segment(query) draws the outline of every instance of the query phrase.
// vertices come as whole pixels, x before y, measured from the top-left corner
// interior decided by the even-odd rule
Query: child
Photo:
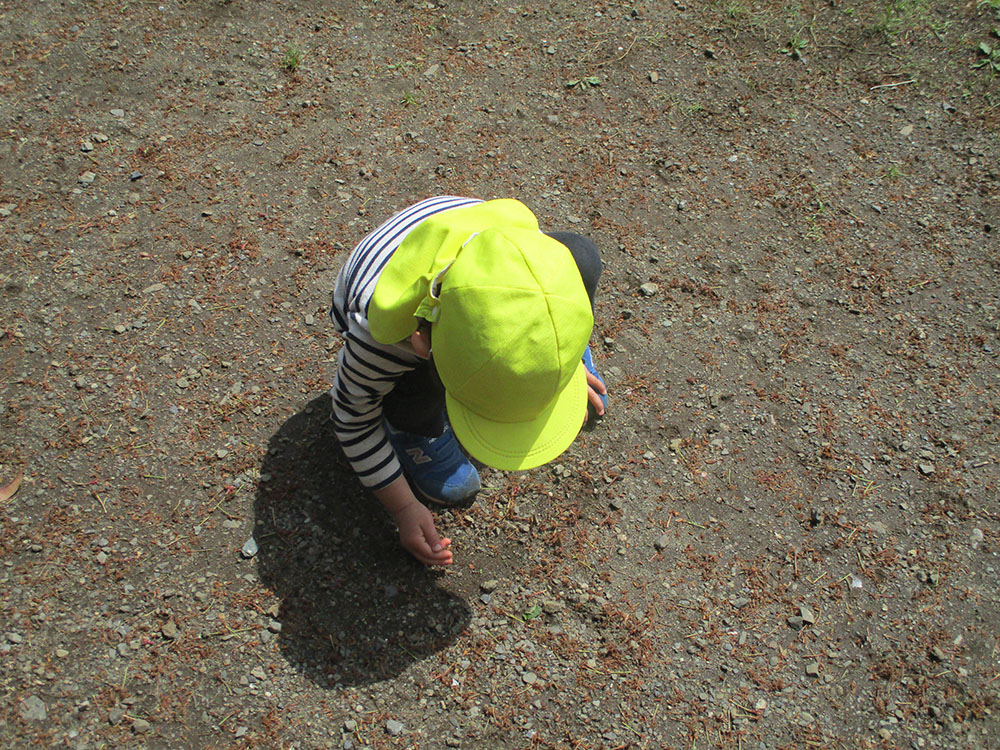
[[[483,463],[505,470],[529,469],[554,459],[569,446],[589,414],[603,417],[608,393],[592,364],[588,342],[593,326],[593,297],[602,266],[596,247],[589,239],[570,233],[542,233],[533,214],[520,202],[508,199],[488,201],[446,196],[427,199],[397,214],[361,241],[347,260],[336,281],[330,317],[345,339],[332,392],[334,428],[352,468],[397,522],[402,543],[421,563],[451,564],[450,540],[439,537],[431,513],[413,492],[438,505],[460,507],[470,504],[480,488],[478,473],[461,448]]]

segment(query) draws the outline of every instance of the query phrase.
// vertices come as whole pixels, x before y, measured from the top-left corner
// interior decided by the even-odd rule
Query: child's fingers
[[[595,411],[598,416],[603,416],[605,412],[604,404],[600,396],[592,387],[588,387],[588,399],[591,405],[593,406]]]
[[[421,523],[420,527],[426,542],[429,547],[433,552],[437,553],[444,549],[441,539],[437,531],[430,514],[428,514],[425,520]]]
[[[421,558],[424,563],[428,565],[450,565],[453,560],[453,556],[450,550],[445,549],[437,552],[428,551],[427,555]]]
[[[430,557],[424,562],[431,565],[444,565],[451,564],[453,558],[452,553],[449,548],[451,540],[447,538],[441,538],[436,530],[432,518],[428,515],[428,519],[421,527]]]
[[[450,550],[444,549],[435,553],[424,541],[417,541],[408,547],[409,551],[422,563],[426,565],[447,565],[452,563],[453,557]]]
[[[605,384],[593,373],[587,370],[586,375],[588,386],[603,395],[607,395],[607,390]]]

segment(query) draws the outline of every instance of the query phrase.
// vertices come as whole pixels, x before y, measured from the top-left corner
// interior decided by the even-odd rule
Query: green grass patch
[[[286,71],[294,73],[298,70],[301,64],[304,54],[301,48],[292,43],[285,51],[283,59],[282,66]]]
[[[901,37],[905,37],[911,33],[930,27],[929,0],[888,0],[882,10],[875,28],[890,41],[895,41]]]

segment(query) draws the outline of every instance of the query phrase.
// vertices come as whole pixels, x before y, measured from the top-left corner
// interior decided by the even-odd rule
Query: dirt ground
[[[424,2],[0,0],[0,283],[0,607],[0,742],[6,747],[115,748],[1000,748],[1000,526],[998,482],[1000,3],[933,0]],[[474,509],[439,516],[457,557],[450,570],[425,570],[402,551],[390,522],[349,472],[327,422],[338,340],[326,315],[333,279],[351,246],[396,209],[431,194],[521,198],[548,227],[591,235],[606,258],[592,346],[610,390],[609,416],[551,465],[526,473],[484,472],[485,489]]]

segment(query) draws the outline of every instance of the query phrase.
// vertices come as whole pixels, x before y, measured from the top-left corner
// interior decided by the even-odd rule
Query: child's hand
[[[450,565],[453,561],[453,555],[449,548],[452,540],[439,538],[431,512],[417,500],[393,513],[398,526],[401,543],[413,556],[426,565]]]
[[[605,409],[602,400],[599,394],[604,395],[608,394],[605,386],[598,377],[587,370],[586,374],[588,387],[588,401],[594,408],[596,414],[600,417],[604,417]],[[589,414],[589,409],[584,420],[585,423]]]

